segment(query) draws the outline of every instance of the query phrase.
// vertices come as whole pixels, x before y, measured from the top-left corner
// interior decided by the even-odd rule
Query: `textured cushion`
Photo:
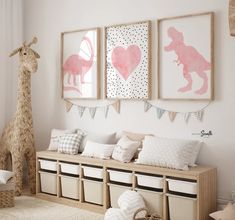
[[[0,170],[0,184],[6,184],[10,178],[12,178],[14,174],[13,172],[5,170]]]
[[[55,151],[59,150],[58,149],[60,138],[62,135],[67,134],[72,134],[76,133],[76,129],[70,130],[64,130],[56,129],[52,129],[51,133],[51,137],[49,146],[48,150]]]
[[[79,152],[82,152],[84,149],[87,141],[89,140],[97,143],[104,144],[116,144],[116,133],[109,134],[105,134],[90,132],[84,132],[84,137],[83,139],[80,147]]]
[[[113,159],[123,162],[130,162],[134,155],[137,151],[141,143],[140,141],[133,141],[128,138],[129,137],[123,136],[118,142],[114,149],[112,156]]]
[[[116,208],[109,208],[106,212],[104,218],[104,220],[130,220],[125,214],[125,212],[120,209]]]
[[[79,149],[83,136],[82,132],[75,134],[66,134],[60,137],[59,145],[58,150],[58,152],[62,153],[71,154],[78,154]]]
[[[151,136],[146,136],[144,141],[143,142],[143,148],[139,155],[139,157],[136,163],[158,166],[166,167],[171,168],[183,170],[188,170],[188,167],[192,161],[193,156],[195,152],[195,146],[197,146],[198,142],[199,141],[188,140],[172,139],[155,137]]]
[[[80,155],[83,156],[92,157],[104,159],[110,159],[111,156],[113,152],[113,150],[116,145],[106,144],[102,144],[87,140],[83,153]]]
[[[235,218],[235,205],[232,205],[232,203],[229,203],[225,208],[223,211],[218,211],[211,214],[210,213],[210,217],[211,217],[216,220],[234,220]]]

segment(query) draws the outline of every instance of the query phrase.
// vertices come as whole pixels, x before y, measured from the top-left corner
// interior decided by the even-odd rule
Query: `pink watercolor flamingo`
[[[68,84],[71,84],[71,77],[73,77],[73,86],[76,86],[76,76],[79,75],[80,75],[81,79],[81,83],[84,84],[84,78],[85,74],[89,71],[93,64],[94,56],[94,50],[91,42],[89,38],[85,36],[84,35],[82,42],[85,41],[86,41],[89,47],[91,52],[89,60],[87,60],[78,54],[74,54],[68,57],[64,64],[63,65],[63,71],[64,75],[66,74],[70,75],[68,77]],[[69,90],[67,89],[65,88],[65,90]]]
[[[171,43],[167,46],[163,47],[166,52],[173,51],[177,54],[178,58],[175,62],[176,62],[178,66],[181,64],[183,65],[183,74],[184,78],[188,81],[187,85],[183,87],[178,90],[180,92],[186,92],[191,90],[193,81],[190,73],[195,72],[203,79],[203,84],[200,89],[199,89],[194,93],[201,95],[207,92],[208,88],[208,79],[207,75],[204,71],[211,70],[211,65],[193,46],[189,46],[185,45],[184,41],[184,37],[182,32],[177,31],[174,27],[170,27],[167,32],[169,37],[172,39]]]

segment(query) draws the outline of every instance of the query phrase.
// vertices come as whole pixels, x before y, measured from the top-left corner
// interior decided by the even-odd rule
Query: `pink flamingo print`
[[[207,92],[208,88],[208,79],[207,75],[204,71],[211,70],[211,65],[193,46],[189,46],[185,45],[184,41],[184,37],[182,32],[177,31],[174,27],[170,27],[168,30],[168,35],[172,40],[170,44],[169,45],[164,47],[164,50],[168,52],[171,51],[175,51],[175,52],[178,57],[179,58],[175,61],[179,67],[180,64],[184,65],[183,66],[183,76],[186,80],[187,81],[187,85],[183,87],[178,90],[180,92],[186,92],[192,90],[192,87],[193,81],[190,73],[195,72],[203,79],[203,83],[201,87],[201,88],[194,92],[197,93],[195,94],[201,95]]]
[[[89,71],[93,64],[94,56],[94,50],[91,42],[89,38],[85,36],[84,36],[82,41],[86,41],[91,51],[89,60],[87,60],[78,54],[74,54],[69,56],[63,65],[63,71],[64,75],[67,74],[68,74],[68,84],[71,84],[71,76],[73,79],[72,85],[75,86],[77,85],[76,80],[76,76],[80,74],[81,84],[84,84],[84,78],[87,72]],[[81,93],[79,90],[74,87],[64,87],[65,92],[66,91],[71,90],[75,90]]]

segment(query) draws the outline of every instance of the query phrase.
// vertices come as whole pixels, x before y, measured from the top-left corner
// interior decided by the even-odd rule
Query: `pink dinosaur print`
[[[141,52],[140,48],[136,45],[131,45],[126,49],[120,46],[115,47],[112,52],[111,58],[112,60],[112,64],[118,71],[121,76],[126,80],[127,80],[130,75],[140,62],[141,58]]]
[[[199,95],[205,94],[207,92],[208,88],[208,79],[207,75],[204,71],[211,70],[211,65],[193,46],[189,46],[185,45],[184,41],[184,37],[182,32],[177,31],[174,27],[170,27],[168,30],[168,36],[172,39],[171,43],[167,46],[164,47],[164,50],[168,52],[171,51],[175,51],[175,52],[178,57],[179,58],[175,61],[179,67],[180,64],[184,65],[183,66],[183,75],[187,82],[187,85],[183,87],[178,90],[180,92],[186,92],[192,90],[192,82],[193,84],[192,78],[190,73],[195,72],[203,79],[203,84],[200,89],[194,92]]]
[[[73,86],[65,87],[64,86],[64,91],[74,90],[80,93],[82,92],[75,87],[77,85],[76,80],[76,76],[79,75],[80,75],[81,83],[84,84],[84,78],[87,72],[89,71],[93,64],[94,56],[94,50],[91,42],[89,38],[85,36],[84,36],[82,41],[86,41],[89,47],[91,52],[89,61],[87,60],[78,54],[74,54],[68,57],[64,64],[63,65],[63,71],[64,75],[67,74],[68,74],[68,84],[73,84],[71,85]],[[73,82],[71,83],[71,77],[73,77]]]

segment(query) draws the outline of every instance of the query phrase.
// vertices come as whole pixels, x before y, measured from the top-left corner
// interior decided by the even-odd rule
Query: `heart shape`
[[[126,80],[127,80],[130,75],[140,62],[141,58],[141,52],[140,48],[136,45],[131,45],[126,49],[120,46],[115,47],[112,52],[111,59],[112,60],[112,64],[118,71],[121,76]]]

